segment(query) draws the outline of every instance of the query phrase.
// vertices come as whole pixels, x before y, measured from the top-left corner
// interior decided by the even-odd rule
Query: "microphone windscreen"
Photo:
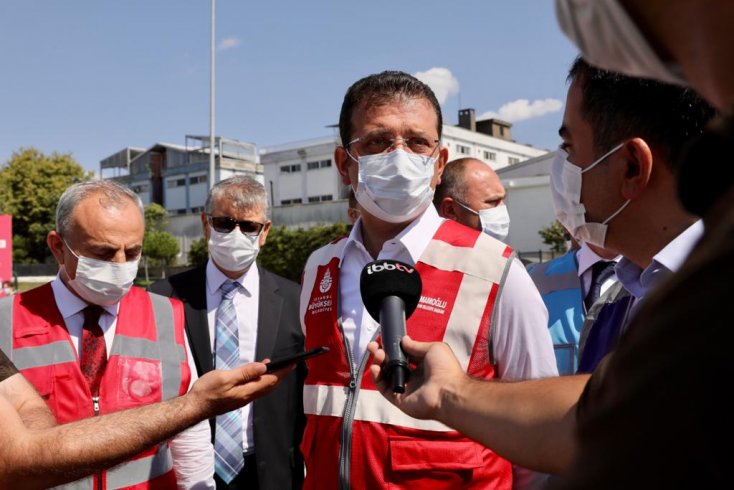
[[[405,304],[405,313],[406,319],[414,312],[419,301],[422,289],[421,279],[415,267],[395,260],[379,260],[367,264],[362,271],[360,279],[360,289],[363,303],[369,313],[375,321],[380,322],[380,308],[383,298],[390,296],[396,296],[401,298]]]

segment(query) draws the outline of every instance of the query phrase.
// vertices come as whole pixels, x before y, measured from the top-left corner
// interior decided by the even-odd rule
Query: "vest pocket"
[[[115,394],[120,408],[127,408],[161,401],[161,367],[159,362],[127,357],[117,357],[117,366],[120,385]]]
[[[482,466],[483,462],[476,443],[469,441],[434,441],[400,437],[391,437],[389,443],[391,468],[393,472],[436,471],[449,471],[454,472],[464,470],[472,470]]]

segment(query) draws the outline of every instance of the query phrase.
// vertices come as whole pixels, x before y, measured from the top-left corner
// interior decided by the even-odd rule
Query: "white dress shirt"
[[[214,489],[214,453],[208,421],[204,420],[173,437],[170,442],[174,470],[177,478],[178,489]],[[83,331],[84,315],[83,310],[89,305],[70,291],[57,274],[51,284],[56,304],[62,316],[79,359],[81,355],[81,344],[80,340]],[[104,306],[99,321],[99,326],[103,330],[108,356],[115,336],[117,317],[120,304]],[[187,339],[184,339],[187,359],[191,372],[191,379],[188,390],[198,378],[196,369]]]
[[[600,261],[608,261],[597,254],[583,241],[576,253],[576,257],[578,265],[578,275],[581,280],[583,288],[583,293],[582,297],[585,298],[588,293],[591,286],[592,276],[592,266]],[[608,288],[618,280],[615,272],[601,284],[600,296],[604,294]],[[611,260],[618,263],[622,257],[618,256]]]
[[[257,266],[253,264],[243,275],[236,280],[240,285],[233,298],[233,302],[237,317],[239,340],[240,363],[246,363],[255,361],[259,309],[258,305],[259,297],[259,274]],[[215,343],[215,326],[216,312],[223,296],[219,288],[224,282],[230,279],[221,272],[209,258],[206,269],[207,314],[212,353],[214,353]],[[254,448],[252,403],[240,408],[243,424],[243,453],[251,453]]]

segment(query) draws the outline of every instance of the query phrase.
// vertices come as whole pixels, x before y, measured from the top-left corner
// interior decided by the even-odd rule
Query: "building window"
[[[150,191],[149,190],[149,183],[142,183],[140,184],[136,184],[131,186],[131,190],[136,193],[141,193]]]
[[[320,201],[320,197],[318,196],[312,196],[308,198],[308,202],[311,203],[319,202]]]
[[[333,196],[331,195],[323,195],[319,197],[321,197],[321,201],[331,201],[333,200]]]
[[[192,213],[196,214],[204,212],[204,206],[199,206],[197,207],[192,207],[191,210]]]
[[[456,146],[456,150],[458,153],[467,155],[470,154],[471,149],[470,147],[458,144]]]
[[[321,168],[326,168],[331,167],[331,160],[320,160],[322,161],[317,161],[307,162],[307,170],[313,170]]]
[[[294,199],[290,199],[282,200],[280,201],[281,205],[285,205],[300,204],[302,203],[302,199],[301,198],[298,198]]]
[[[521,162],[519,158],[512,157],[508,157],[508,164],[511,165]]]
[[[492,152],[484,150],[484,158],[485,160],[496,161],[496,152]]]
[[[167,181],[167,188],[172,188],[185,186],[186,184],[186,178],[181,178],[177,179],[172,179]]]
[[[197,176],[193,176],[189,178],[189,181],[190,185],[193,185],[201,183],[206,183],[207,181],[207,176],[205,175],[199,175]]]
[[[294,164],[290,165],[280,166],[280,172],[283,173],[293,173],[300,172],[301,170],[301,164]]]

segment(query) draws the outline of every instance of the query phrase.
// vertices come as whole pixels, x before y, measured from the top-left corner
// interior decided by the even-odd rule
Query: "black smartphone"
[[[297,353],[293,355],[286,357],[271,360],[267,365],[267,372],[272,372],[291,364],[300,362],[307,359],[329,352],[329,348],[325,346],[321,346],[311,350]]]

